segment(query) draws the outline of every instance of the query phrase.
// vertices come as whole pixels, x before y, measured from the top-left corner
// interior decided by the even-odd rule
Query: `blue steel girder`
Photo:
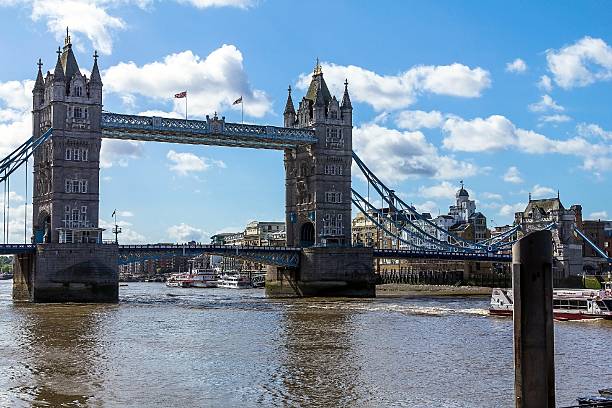
[[[122,264],[149,259],[158,259],[170,255],[174,255],[195,256],[204,253],[242,259],[270,265],[294,268],[299,265],[300,253],[300,248],[278,247],[240,246],[206,245],[197,244],[191,245],[179,245],[170,244],[166,245],[119,245],[119,263]]]
[[[508,263],[512,261],[512,256],[510,255],[490,253],[466,252],[433,251],[421,250],[390,249],[374,249],[373,253],[374,258],[391,259],[433,259],[446,260],[469,261],[498,262]]]
[[[294,148],[301,145],[310,145],[318,142],[313,129],[301,129],[233,123],[227,123],[222,119],[207,117],[207,121],[177,119],[120,114],[103,112],[101,119],[101,130],[104,138],[129,140],[152,141],[173,143],[192,144],[271,149],[281,149]]]
[[[0,255],[14,255],[28,253],[36,253],[36,246],[33,244],[0,244]]]

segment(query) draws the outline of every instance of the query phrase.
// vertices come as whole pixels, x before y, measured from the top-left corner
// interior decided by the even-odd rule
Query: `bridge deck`
[[[232,123],[227,123],[222,119],[207,117],[207,121],[193,120],[188,120],[120,114],[103,112],[101,119],[102,134],[104,138],[130,140],[166,142],[172,143],[193,144],[269,149],[279,149],[294,148],[300,145],[310,145],[317,142],[314,130]]]

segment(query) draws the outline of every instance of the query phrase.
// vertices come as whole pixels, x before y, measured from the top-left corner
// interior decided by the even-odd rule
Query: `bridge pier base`
[[[347,248],[314,247],[303,249],[300,258],[300,265],[298,269],[271,266],[267,268],[266,282],[266,295],[270,297],[375,297],[375,275],[373,269],[373,252],[371,248]]]
[[[13,299],[36,302],[50,302],[109,303],[118,302],[118,247],[114,245],[86,244],[39,244],[35,254],[18,255],[15,259],[13,294]]]

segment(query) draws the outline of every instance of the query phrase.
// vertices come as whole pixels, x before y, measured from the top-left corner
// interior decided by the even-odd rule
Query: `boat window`
[[[608,299],[610,300],[603,300],[603,302],[604,302],[608,309],[608,310],[612,311],[612,299]]]
[[[604,302],[602,301],[598,301],[596,302],[600,309],[603,311],[607,310],[607,308]]]

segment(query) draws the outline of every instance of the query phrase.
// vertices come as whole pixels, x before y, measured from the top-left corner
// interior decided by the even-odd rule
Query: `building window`
[[[328,128],[326,138],[326,147],[334,149],[340,149],[344,147],[343,142],[342,133],[342,129],[332,128]]]
[[[87,161],[88,159],[88,149],[82,149],[81,154],[81,160],[83,161]]]
[[[73,114],[74,118],[78,119],[82,118],[83,114],[82,108],[80,107],[74,107],[73,112]]]
[[[341,203],[342,201],[342,193],[340,192],[326,192],[325,196],[326,198],[326,202],[329,203]]]
[[[81,213],[86,214],[87,212],[87,206],[81,206]]]
[[[65,156],[65,160],[72,160],[72,150],[71,148],[67,148],[66,151]]]
[[[72,180],[66,180],[65,183],[65,192],[68,193],[72,193]]]
[[[82,96],[82,87],[80,86],[76,86],[74,90],[74,92],[75,96],[79,97]]]
[[[78,161],[80,161],[80,149],[76,148],[78,149],[74,149],[73,154],[73,160]]]

